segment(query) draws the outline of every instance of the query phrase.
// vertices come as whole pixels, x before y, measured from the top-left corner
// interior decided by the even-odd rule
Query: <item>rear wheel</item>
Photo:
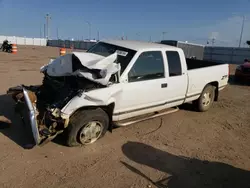
[[[102,137],[103,137],[107,130],[109,125],[109,118],[106,112],[99,108],[98,109],[88,110],[84,110],[79,112],[70,119],[69,125],[67,129],[67,145],[70,146],[87,145],[95,142]]]
[[[214,101],[215,95],[215,87],[211,85],[207,85],[204,89],[202,93],[199,98],[195,102],[194,100],[194,104],[198,111],[203,112],[207,111],[212,105]]]

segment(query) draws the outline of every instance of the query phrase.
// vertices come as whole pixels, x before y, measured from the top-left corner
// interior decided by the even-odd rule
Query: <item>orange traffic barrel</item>
[[[60,56],[62,56],[66,54],[66,49],[64,48],[60,48]]]
[[[16,44],[12,44],[12,54],[16,54],[17,52],[17,45]]]

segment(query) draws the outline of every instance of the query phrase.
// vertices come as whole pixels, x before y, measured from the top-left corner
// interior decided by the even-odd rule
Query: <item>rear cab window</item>
[[[169,77],[179,76],[182,75],[182,69],[180,57],[178,52],[176,51],[166,51],[166,55],[168,63],[169,75]]]
[[[129,82],[133,82],[140,81],[157,79],[166,77],[165,76],[165,74],[164,63],[162,53],[161,51],[149,51],[145,52],[142,52],[137,59],[133,65],[131,69],[128,74],[128,80]]]

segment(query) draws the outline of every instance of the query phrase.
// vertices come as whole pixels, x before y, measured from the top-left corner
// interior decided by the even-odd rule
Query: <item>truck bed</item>
[[[212,66],[221,65],[220,63],[209,61],[204,60],[200,60],[194,59],[186,58],[186,61],[188,70],[190,70],[195,69],[208,67]]]
[[[195,96],[196,94],[200,94],[201,92],[208,83],[213,83],[218,84],[218,89],[224,88],[227,84],[228,80],[228,64],[222,64],[209,61],[205,61],[192,59],[188,59],[187,61],[188,71],[188,78],[189,80],[187,96]],[[197,98],[192,98],[193,101]]]

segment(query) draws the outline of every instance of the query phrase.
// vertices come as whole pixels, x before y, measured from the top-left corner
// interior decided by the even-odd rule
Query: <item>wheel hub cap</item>
[[[80,142],[83,144],[89,144],[95,142],[101,135],[102,130],[102,126],[100,122],[96,121],[91,121],[93,122],[90,122],[84,127],[80,133]]]
[[[202,100],[202,104],[205,106],[208,106],[210,104],[211,100],[211,94],[209,93],[205,93],[203,96]]]

